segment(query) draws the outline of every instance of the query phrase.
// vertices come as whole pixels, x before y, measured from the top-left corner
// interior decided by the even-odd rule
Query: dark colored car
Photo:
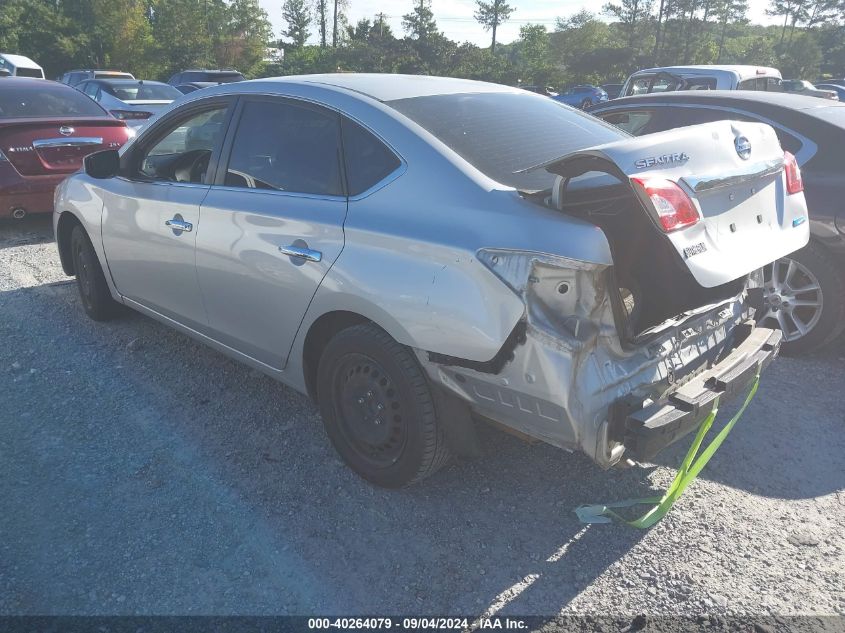
[[[175,88],[183,94],[187,94],[195,91],[214,86],[220,85],[220,82],[213,81],[215,82],[192,82],[181,84],[175,85]]]
[[[193,83],[195,82],[228,83],[243,81],[245,78],[241,73],[233,69],[219,69],[215,70],[201,69],[192,69],[177,73],[170,77],[167,83],[174,86]]]
[[[845,78],[828,78],[826,79],[819,79],[814,83],[819,84],[832,84],[845,87]]]
[[[9,77],[4,79],[0,97],[0,218],[21,218],[30,213],[48,213],[53,211],[53,195],[55,187],[69,174],[79,169],[85,156],[96,151],[119,148],[131,137],[125,123],[112,117],[96,103],[78,91],[64,84],[38,79]]]
[[[783,330],[785,339],[784,350],[795,353],[813,350],[833,341],[845,330],[845,178],[843,174],[843,148],[845,144],[845,104],[792,94],[737,91],[713,91],[709,92],[678,92],[627,97],[596,107],[590,113],[637,136],[695,124],[727,119],[731,120],[764,122],[773,126],[784,149],[795,156],[802,170],[811,227],[811,241],[805,248],[777,262],[766,271],[764,322],[776,324]]]
[[[565,92],[552,98],[565,104],[585,110],[600,103],[607,101],[609,97],[606,91],[599,87],[591,85],[578,85],[569,89]]]
[[[614,99],[618,98],[621,92],[624,83],[607,83],[601,85],[601,88],[604,89],[608,96],[608,99]]]

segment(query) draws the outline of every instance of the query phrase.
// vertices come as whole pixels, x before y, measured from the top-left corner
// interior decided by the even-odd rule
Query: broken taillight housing
[[[786,180],[786,186],[788,194],[795,194],[803,191],[804,187],[800,168],[794,155],[787,151],[784,151],[784,168]]]
[[[630,180],[650,202],[662,229],[667,233],[688,227],[697,223],[700,218],[699,213],[687,193],[676,183],[669,180],[657,178],[635,178]]]

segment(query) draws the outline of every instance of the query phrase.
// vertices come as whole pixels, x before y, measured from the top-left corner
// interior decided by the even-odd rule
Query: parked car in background
[[[620,94],[624,83],[607,83],[600,86],[607,94],[609,99],[616,99]]]
[[[591,85],[577,85],[558,95],[552,98],[562,103],[585,110],[597,104],[608,100],[608,94],[604,89]]]
[[[784,79],[781,85],[784,92],[799,94],[807,96],[830,99],[839,100],[837,92],[833,90],[820,89],[808,81],[804,80]]]
[[[219,69],[215,70],[201,69],[193,69],[180,72],[171,76],[167,83],[173,86],[198,82],[223,83],[229,83],[243,81],[245,78],[241,73],[233,69]]]
[[[45,79],[43,68],[34,61],[25,56],[7,53],[0,53],[0,68],[8,72],[8,76],[12,76],[36,78]]]
[[[69,174],[80,169],[84,156],[95,151],[120,148],[128,139],[130,135],[125,123],[110,116],[97,104],[74,89],[61,83],[29,78],[10,77],[2,80],[0,91],[0,218],[22,218],[28,214],[52,212],[54,187]]]
[[[195,91],[214,86],[221,84],[218,82],[191,82],[187,83],[175,85],[175,88],[183,94],[187,94]]]
[[[815,81],[815,85],[823,84],[831,84],[845,87],[845,78],[821,78]]]
[[[315,397],[329,437],[346,464],[369,481],[394,488],[424,479],[473,442],[472,413],[560,447],[583,451],[604,468],[625,458],[646,459],[697,427],[719,402],[747,389],[777,353],[781,334],[748,321],[760,267],[805,245],[809,235],[799,171],[767,124],[721,122],[635,139],[584,113],[524,90],[480,82],[425,76],[337,74],[269,79],[219,86],[192,93],[151,123],[121,152],[102,152],[86,159],[86,169],[64,181],[56,195],[54,223],[63,270],[77,277],[83,309],[95,320],[111,319],[122,305],[141,311]],[[688,159],[657,163],[648,157],[683,154]],[[753,146],[754,162],[744,160],[745,146]]]
[[[593,114],[635,135],[642,135],[700,123],[725,119],[768,123],[773,126],[783,147],[794,155],[801,168],[810,218],[811,240],[807,247],[781,260],[766,271],[766,289],[764,323],[780,326],[785,336],[784,350],[796,353],[813,350],[838,337],[845,327],[845,179],[843,175],[843,149],[845,145],[845,104],[790,94],[759,94],[744,92],[714,92],[710,93],[676,93],[625,98],[596,108]]]
[[[182,93],[172,86],[161,82],[130,79],[97,79],[82,81],[76,88],[96,101],[114,117],[126,121],[129,126],[135,128],[141,127],[153,116],[165,108],[176,99],[181,97]]]
[[[518,87],[524,90],[545,96],[550,97],[556,97],[559,93],[549,86],[545,86],[527,85],[520,84]]]
[[[845,102],[845,85],[829,84],[824,83],[816,84],[816,88],[830,91],[835,92],[839,100]]]
[[[781,73],[777,69],[764,67],[735,65],[695,65],[691,66],[675,66],[645,69],[633,73],[626,81],[619,96],[629,96],[633,95],[684,90],[735,90],[780,91]]]
[[[135,79],[133,74],[126,72],[113,70],[91,69],[76,69],[65,72],[57,80],[74,87],[83,81],[90,79]]]

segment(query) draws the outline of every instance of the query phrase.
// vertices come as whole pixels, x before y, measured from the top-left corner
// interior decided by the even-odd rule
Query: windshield
[[[108,91],[116,97],[124,101],[143,100],[175,100],[183,95],[172,86],[165,84],[159,84],[139,83],[115,83],[109,84]]]
[[[390,101],[389,105],[427,130],[485,175],[503,184],[527,192],[541,191],[552,187],[555,177],[544,170],[518,174],[514,172],[593,146],[626,138],[624,133],[601,121],[547,98],[540,98],[529,93],[481,93],[426,96]]]
[[[99,105],[84,94],[64,85],[51,82],[36,82],[40,85],[18,85],[12,86],[4,85],[4,89],[0,91],[0,118],[55,117],[86,116],[104,116],[105,112]]]

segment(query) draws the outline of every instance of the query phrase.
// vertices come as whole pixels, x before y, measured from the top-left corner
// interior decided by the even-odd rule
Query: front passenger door
[[[222,143],[231,99],[213,99],[171,114],[158,122],[144,134],[122,159],[124,174],[109,181],[109,188],[105,190],[102,226],[103,242],[111,275],[120,294],[137,304],[201,332],[206,331],[207,319],[196,275],[195,246],[200,227],[200,205],[209,191],[209,172],[214,168]]]

